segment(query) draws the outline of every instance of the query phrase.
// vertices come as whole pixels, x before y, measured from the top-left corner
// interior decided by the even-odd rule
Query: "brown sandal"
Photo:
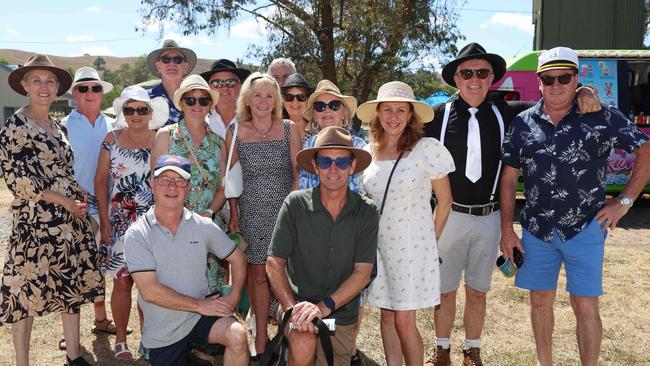
[[[96,319],[95,320],[94,324],[91,328],[91,332],[96,334],[96,333],[100,332],[108,334],[115,335],[116,333],[116,326],[113,320],[108,318],[103,319],[105,320],[100,321]],[[132,333],[133,329],[127,326],[126,334],[128,335]]]

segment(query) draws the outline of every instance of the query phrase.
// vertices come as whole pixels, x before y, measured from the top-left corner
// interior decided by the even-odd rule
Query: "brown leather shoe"
[[[424,366],[451,366],[450,352],[450,348],[445,349],[440,346],[436,346],[436,348],[433,355],[426,360]]]
[[[480,348],[471,348],[467,350],[463,350],[463,366],[483,366],[480,356]]]

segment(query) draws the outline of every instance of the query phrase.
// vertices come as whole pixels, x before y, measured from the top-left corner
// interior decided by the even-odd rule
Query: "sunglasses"
[[[135,115],[136,111],[138,115],[143,116],[148,115],[151,111],[149,107],[140,107],[136,108],[130,107],[124,107],[122,110],[124,115],[129,116]]]
[[[215,88],[219,89],[224,87],[228,88],[232,88],[236,87],[239,81],[240,80],[232,78],[230,79],[215,79],[211,81],[210,80],[210,85]]]
[[[168,64],[172,61],[176,64],[180,64],[186,61],[185,57],[181,56],[175,56],[171,57],[171,56],[164,55],[159,58],[160,62],[161,60],[164,64]]]
[[[212,100],[211,98],[206,96],[197,98],[191,96],[187,96],[183,98],[184,103],[188,106],[194,106],[198,100],[199,105],[204,107],[209,105]]]
[[[156,179],[159,185],[162,186],[168,186],[173,185],[177,187],[183,188],[188,186],[189,182],[190,181],[180,178],[158,177]]]
[[[319,112],[323,112],[327,108],[331,109],[333,111],[337,111],[341,108],[342,104],[343,103],[339,100],[334,100],[327,103],[321,101],[317,101],[313,103],[313,107],[315,111]]]
[[[477,78],[480,79],[485,79],[492,73],[491,70],[487,69],[462,69],[457,72],[457,74],[461,76],[462,79],[466,80],[470,80],[476,74]]]
[[[558,76],[545,75],[539,76],[539,78],[544,86],[551,86],[554,84],[556,79],[561,85],[565,85],[569,83],[572,79],[574,75],[574,73],[564,73],[566,74],[556,75]]]
[[[94,93],[102,93],[103,91],[103,87],[100,85],[95,85],[93,86],[77,86],[77,90],[81,93],[86,93],[90,90]]]
[[[290,102],[291,102],[295,99],[296,99],[300,102],[304,102],[307,100],[307,96],[304,94],[294,94],[286,93],[284,96],[285,101]]]
[[[350,166],[354,158],[350,157],[339,157],[335,159],[325,156],[317,156],[315,159],[317,165],[319,169],[329,169],[334,162],[336,167],[341,170],[346,169]]]

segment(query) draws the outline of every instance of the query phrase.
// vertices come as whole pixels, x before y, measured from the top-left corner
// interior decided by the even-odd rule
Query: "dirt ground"
[[[647,355],[650,348],[650,312],[647,307],[650,302],[650,197],[646,195],[636,203],[634,207],[607,239],[604,278],[605,294],[601,299],[601,313],[604,331],[601,356],[601,365],[650,365]],[[536,361],[533,337],[530,324],[528,293],[514,287],[512,279],[507,279],[495,270],[493,277],[493,288],[489,294],[482,349],[483,360],[486,365],[534,365]],[[561,275],[555,307],[554,358],[556,365],[579,365],[575,334],[575,321],[569,302],[569,298],[564,290],[565,278]],[[33,365],[59,365],[64,362],[65,354],[57,349],[57,342],[62,333],[60,317],[55,314],[34,320],[30,355]],[[81,343],[84,356],[98,365],[147,365],[143,360],[120,362],[113,359],[110,349],[114,341],[113,337],[102,335],[96,336],[90,332],[93,318],[92,305],[83,306],[81,318]],[[379,325],[379,309],[366,305],[366,314],[358,340],[358,347],[364,355],[366,365],[385,365]],[[452,352],[454,364],[462,362],[461,351],[464,335],[462,329],[462,293],[460,293],[455,329],[452,338]],[[418,313],[418,325],[425,343],[425,350],[430,351],[435,339],[432,313],[429,309]],[[0,241],[2,245],[0,263],[4,263],[5,246],[8,240],[12,219],[6,208],[7,199],[0,196]],[[14,365],[10,326],[0,326],[0,365]],[[133,309],[129,325],[136,330],[128,338],[129,347],[136,352],[139,341],[139,328],[136,315]],[[106,281],[110,291],[111,281]]]

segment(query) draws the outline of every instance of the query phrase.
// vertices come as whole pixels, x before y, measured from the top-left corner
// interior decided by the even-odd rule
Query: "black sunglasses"
[[[286,93],[284,96],[285,101],[290,102],[291,102],[295,99],[296,99],[300,102],[304,102],[307,100],[307,96],[306,95],[301,93],[299,94],[294,94]]]
[[[240,80],[233,78],[229,78],[231,79],[215,79],[211,81],[210,80],[210,85],[215,88],[219,89],[224,87],[228,88],[232,88],[236,87],[239,81]]]
[[[136,111],[138,115],[143,116],[148,115],[151,111],[149,107],[139,107],[135,108],[131,107],[124,107],[122,111],[123,111],[124,115],[129,116],[135,115]]]
[[[317,165],[319,169],[329,169],[334,162],[336,167],[341,170],[346,169],[350,166],[354,158],[350,157],[339,157],[335,159],[325,156],[317,156],[315,159]]]
[[[199,105],[204,107],[209,105],[212,100],[211,98],[206,96],[200,97],[198,99],[195,97],[189,96],[185,96],[187,97],[183,97],[183,99],[184,103],[188,106],[194,106],[198,100]]]
[[[484,69],[462,69],[457,72],[461,77],[461,78],[465,80],[469,80],[476,74],[477,78],[480,79],[485,79],[492,73],[491,70],[483,68]]]
[[[339,100],[334,100],[327,103],[321,101],[317,101],[313,103],[313,107],[315,111],[319,112],[323,112],[328,107],[333,111],[337,111],[341,108],[342,104],[343,103]]]
[[[555,82],[556,78],[560,84],[565,85],[569,83],[572,79],[574,75],[574,73],[564,73],[566,74],[556,75],[558,76],[545,75],[539,76],[539,78],[544,86],[552,86]]]
[[[172,61],[176,64],[180,64],[186,61],[185,57],[181,56],[176,56],[170,57],[172,56],[162,55],[164,56],[160,56],[159,60],[163,62],[164,64],[168,64]]]
[[[77,90],[81,93],[86,93],[90,90],[94,93],[102,93],[103,91],[103,87],[100,85],[95,85],[93,86],[77,86]]]

